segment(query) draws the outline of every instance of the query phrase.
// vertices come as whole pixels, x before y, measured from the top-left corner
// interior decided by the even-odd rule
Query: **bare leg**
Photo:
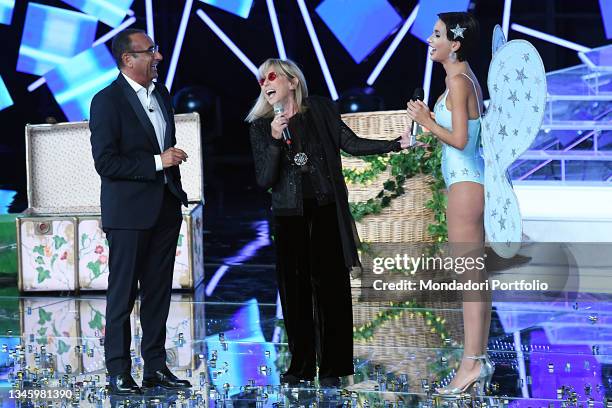
[[[453,185],[449,188],[447,217],[449,242],[454,256],[465,256],[476,257],[483,256],[484,234],[483,212],[484,208],[484,190],[481,184],[470,182],[460,182]],[[475,356],[483,354],[486,348],[490,321],[490,304],[488,300],[484,301],[480,292],[472,292],[466,295],[463,304],[464,340],[464,356]],[[449,386],[461,388],[477,376],[480,370],[480,361],[463,358],[460,366],[455,377]],[[468,276],[462,276],[473,281],[483,281],[486,277],[484,273],[475,271],[467,271]]]

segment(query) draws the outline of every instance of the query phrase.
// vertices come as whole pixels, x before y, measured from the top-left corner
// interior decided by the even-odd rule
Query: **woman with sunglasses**
[[[277,261],[276,267],[280,296],[290,352],[292,356],[289,368],[281,377],[281,382],[296,386],[301,381],[313,381],[318,363],[319,384],[323,387],[336,387],[340,385],[340,377],[353,375],[353,341],[352,308],[349,272],[351,267],[359,265],[356,228],[349,209],[347,189],[342,173],[340,150],[356,156],[388,153],[409,147],[409,130],[395,140],[378,141],[359,138],[343,123],[334,103],[328,99],[309,95],[304,75],[294,62],[288,60],[268,59],[259,67],[260,81],[260,95],[245,120],[251,123],[250,136],[254,158],[257,182],[261,187],[272,190],[272,203]]]

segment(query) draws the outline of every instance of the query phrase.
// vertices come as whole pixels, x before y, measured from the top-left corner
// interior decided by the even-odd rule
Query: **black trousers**
[[[304,216],[275,216],[275,227],[277,259],[277,274],[280,296],[290,351],[292,356],[290,366],[287,373],[303,378],[314,378],[318,361],[320,378],[353,375],[353,338],[352,309],[349,271],[344,262],[335,203],[317,208],[315,201],[304,200]]]
[[[165,341],[166,337],[166,322],[169,312],[176,247],[182,220],[179,201],[166,186],[164,194],[162,209],[154,227],[147,230],[105,229],[106,235],[109,245],[109,271],[106,312],[106,326],[104,347],[106,367],[111,376],[130,372],[131,368],[130,346],[131,338],[130,316],[138,291],[138,281],[140,285],[141,306],[140,317],[142,332],[141,350],[144,361],[144,376],[164,367],[166,363]]]

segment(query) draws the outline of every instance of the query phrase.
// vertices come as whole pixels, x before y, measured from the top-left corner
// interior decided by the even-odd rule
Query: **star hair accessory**
[[[464,34],[464,32],[467,28],[460,27],[458,23],[456,26],[456,27],[451,29],[451,31],[454,35],[454,40],[458,38],[459,37],[464,38],[463,32]]]

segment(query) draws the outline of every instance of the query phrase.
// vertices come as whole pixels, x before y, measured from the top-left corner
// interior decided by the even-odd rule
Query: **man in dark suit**
[[[171,389],[190,387],[190,382],[175,377],[166,366],[166,322],[169,311],[175,252],[182,219],[180,204],[187,205],[187,197],[182,188],[179,165],[187,159],[187,154],[176,147],[174,119],[170,96],[163,84],[152,82],[157,76],[157,64],[163,59],[157,47],[143,31],[130,29],[120,33],[113,39],[112,51],[121,72],[116,80],[94,97],[91,105],[90,124],[92,152],[96,169],[101,178],[101,201],[102,223],[109,245],[109,273],[106,310],[105,353],[106,366],[110,376],[110,392],[114,394],[140,394],[141,390],[132,377],[130,350],[131,334],[130,317],[140,284],[141,306],[140,318],[143,332],[141,346],[144,362],[143,387],[159,386]]]

